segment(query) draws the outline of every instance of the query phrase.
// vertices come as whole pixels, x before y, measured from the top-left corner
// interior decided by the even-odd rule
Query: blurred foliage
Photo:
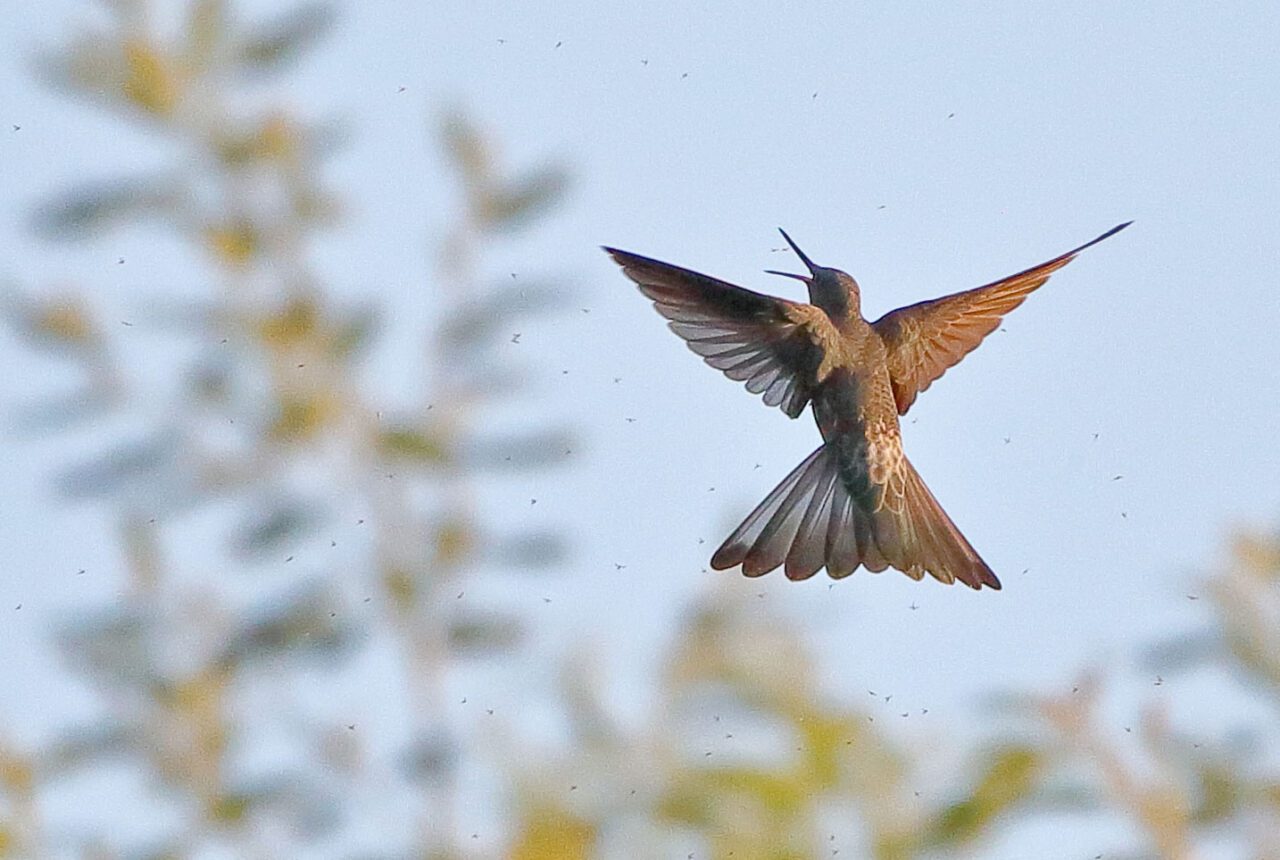
[[[97,718],[59,721],[34,744],[0,739],[0,857],[172,858],[201,856],[770,858],[979,856],[1013,826],[1041,814],[1126,816],[1143,857],[1194,858],[1205,840],[1227,840],[1236,857],[1280,858],[1280,773],[1271,747],[1280,692],[1280,540],[1244,536],[1203,590],[1206,626],[1152,647],[1142,668],[1160,685],[1224,667],[1274,715],[1244,742],[1175,728],[1166,686],[1131,727],[1106,716],[1102,679],[1088,676],[1062,695],[1007,694],[977,750],[905,712],[890,721],[826,695],[802,630],[725,578],[681,622],[641,718],[625,722],[613,715],[594,651],[575,642],[544,698],[568,729],[559,744],[529,736],[525,709],[484,719],[455,696],[457,679],[497,670],[512,689],[533,682],[523,652],[539,631],[519,606],[463,595],[525,591],[504,575],[562,567],[569,543],[557,525],[519,527],[480,504],[476,479],[564,465],[573,435],[542,414],[503,436],[486,429],[486,411],[525,390],[526,379],[500,344],[513,316],[556,312],[564,298],[555,281],[485,286],[483,256],[496,240],[536,225],[565,190],[566,173],[553,165],[513,174],[499,163],[492,138],[461,113],[443,119],[442,142],[463,197],[428,290],[440,311],[421,369],[406,373],[419,402],[383,413],[361,368],[394,308],[338,302],[307,263],[307,240],[339,222],[343,206],[321,181],[321,167],[342,136],[275,103],[241,98],[243,86],[273,84],[336,20],[328,4],[309,4],[266,23],[245,22],[225,0],[191,0],[177,35],[157,35],[145,0],[107,3],[108,25],[86,33],[40,65],[48,81],[173,141],[179,158],[142,176],[100,178],[56,196],[37,210],[34,228],[51,241],[75,241],[142,221],[169,229],[207,258],[209,288],[194,302],[148,320],[188,339],[188,357],[155,356],[170,376],[158,390],[119,358],[120,344],[149,321],[106,326],[92,291],[3,292],[0,313],[30,346],[81,370],[81,384],[21,410],[24,432],[81,434],[92,451],[53,478],[65,499],[95,501],[114,525],[125,576],[114,599],[66,622],[56,636],[65,664],[95,697]],[[122,808],[166,810],[144,840],[125,827],[59,827],[69,784],[124,768],[137,777]],[[197,517],[216,522],[222,545],[191,547]],[[1117,857],[1107,846],[1064,846],[1085,856]],[[489,831],[467,832],[475,809],[488,811]],[[173,308],[173,296],[153,296],[152,308]]]
[[[0,856],[190,856],[220,845],[238,856],[290,856],[350,824],[343,807],[358,797],[387,802],[387,776],[352,763],[386,738],[333,739],[344,731],[334,716],[307,709],[304,678],[323,691],[369,651],[391,652],[401,667],[401,759],[419,762],[399,791],[420,807],[397,840],[414,855],[457,853],[458,771],[477,754],[478,738],[444,706],[448,682],[472,659],[507,659],[525,640],[527,620],[484,599],[458,601],[467,581],[560,562],[567,542],[536,520],[523,531],[508,516],[492,523],[468,486],[475,472],[560,467],[573,436],[553,423],[496,436],[485,431],[487,410],[524,387],[511,362],[521,351],[498,350],[491,333],[515,316],[557,311],[564,301],[556,282],[486,289],[480,258],[494,238],[531,225],[563,192],[563,173],[547,168],[511,175],[492,162],[488,137],[458,114],[444,121],[442,135],[464,198],[430,292],[440,312],[421,371],[403,375],[420,402],[385,414],[369,393],[361,362],[375,347],[382,314],[374,304],[352,306],[336,300],[307,261],[306,246],[342,214],[320,171],[341,136],[275,102],[241,91],[285,70],[327,31],[335,17],[327,4],[309,4],[268,22],[247,22],[224,0],[193,0],[178,31],[163,36],[155,27],[160,4],[121,0],[104,6],[105,20],[41,61],[39,70],[54,87],[110,109],[174,143],[175,159],[138,176],[97,178],[53,197],[37,209],[33,228],[50,241],[79,241],[144,221],[173,231],[208,260],[207,289],[194,301],[163,294],[143,301],[157,311],[119,327],[105,325],[90,290],[49,295],[7,289],[0,311],[27,343],[78,366],[83,386],[24,409],[26,430],[82,434],[89,452],[62,468],[54,483],[66,499],[95,501],[111,513],[128,577],[119,599],[66,623],[57,639],[68,666],[100,696],[99,719],[65,728],[37,748],[0,755]],[[126,827],[92,835],[43,831],[35,803],[108,762],[125,762],[142,775],[146,806],[164,798],[185,810],[158,844],[138,844]],[[154,354],[170,377],[160,387],[120,361],[119,346],[149,326],[187,339],[190,359]],[[280,730],[288,714],[292,764],[264,773],[255,771],[249,751]],[[188,521],[203,516],[220,523],[227,542],[190,558]],[[315,549],[338,550],[337,534],[356,546],[339,561],[324,562]],[[247,703],[265,688],[274,704],[265,712]]]

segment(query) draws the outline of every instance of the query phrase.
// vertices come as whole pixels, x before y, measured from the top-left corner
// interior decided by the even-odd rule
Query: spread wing
[[[836,332],[823,311],[808,305],[757,293],[699,273],[628,252],[604,248],[668,321],[668,326],[711,366],[744,383],[752,393],[763,393],[766,405],[779,406],[789,417],[798,417],[810,401],[824,352],[820,344]]]
[[[919,393],[978,346],[987,335],[997,328],[1003,316],[1021,304],[1029,294],[1045,283],[1051,274],[1069,263],[1082,251],[1122,230],[1133,222],[1126,222],[1075,249],[1046,262],[988,285],[895,310],[873,323],[889,351],[887,361],[898,412],[905,415]]]

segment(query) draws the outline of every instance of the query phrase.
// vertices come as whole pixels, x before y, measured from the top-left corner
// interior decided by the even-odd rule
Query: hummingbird
[[[805,580],[824,568],[833,580],[848,576],[860,565],[875,573],[892,567],[919,581],[926,573],[947,585],[959,581],[974,589],[1002,587],[998,578],[950,519],[904,454],[899,419],[929,386],[982,342],[1014,308],[1081,252],[1129,226],[1129,221],[1051,260],[983,286],[900,308],[870,323],[861,314],[859,283],[844,271],[815,264],[782,229],[780,233],[809,273],[766,272],[802,281],[808,288],[809,304],[758,293],[694,271],[612,247],[603,247],[695,354],[795,420],[811,406],[823,443],[781,481],[712,554],[711,566],[719,571],[740,566],[746,577],[761,576],[781,566],[790,580]]]

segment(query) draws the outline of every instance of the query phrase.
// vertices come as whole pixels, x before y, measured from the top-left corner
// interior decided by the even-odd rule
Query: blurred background
[[[296,2],[292,0],[50,0],[9,7],[0,26],[0,291],[4,470],[0,594],[0,856],[20,858],[1280,858],[1280,360],[1277,6],[1237,2],[1202,8],[1103,4],[696,4]],[[866,315],[1001,278],[1132,219],[1136,225],[1073,262],[918,402],[903,425],[908,452],[935,493],[1006,584],[999,594],[914,582],[896,573],[797,583],[708,571],[707,558],[729,529],[817,444],[810,418],[790,422],[696,360],[596,246],[612,244],[797,299],[804,288],[759,272],[796,266],[775,231],[783,225],[816,261],[848,269],[862,282]]]

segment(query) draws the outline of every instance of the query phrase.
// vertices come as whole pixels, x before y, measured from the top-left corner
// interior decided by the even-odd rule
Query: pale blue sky
[[[538,586],[559,598],[545,610],[553,645],[590,637],[622,668],[661,651],[676,611],[718,575],[700,572],[724,533],[818,443],[810,416],[791,422],[696,360],[596,246],[607,243],[795,298],[803,288],[760,271],[796,267],[775,232],[782,225],[817,262],[847,269],[861,282],[867,315],[991,280],[1045,260],[1127,219],[1137,223],[1062,270],[979,349],[918,400],[905,431],[907,452],[942,503],[1006,584],[999,595],[862,572],[828,591],[827,580],[739,582],[806,620],[836,690],[876,685],[930,706],[948,730],[967,724],[977,695],[1000,685],[1062,687],[1086,664],[1123,658],[1155,634],[1198,624],[1200,610],[1184,598],[1234,526],[1274,527],[1280,510],[1280,250],[1279,8],[1276,4],[770,3],[725,4],[556,2],[408,4],[387,1],[344,4],[335,36],[286,80],[298,107],[345,120],[352,140],[326,174],[351,207],[346,224],[315,249],[316,267],[345,295],[373,294],[404,312],[380,359],[388,392],[412,390],[402,377],[419,344],[411,325],[433,318],[428,282],[431,244],[447,220],[454,193],[427,130],[445,105],[462,105],[503,142],[503,157],[518,167],[554,155],[575,177],[566,206],[495,259],[495,271],[566,271],[576,283],[583,312],[524,323],[520,347],[549,372],[533,397],[580,428],[585,452],[572,473],[492,489],[493,502],[537,497],[544,517],[576,526],[574,573]],[[105,113],[37,87],[28,71],[37,48],[73,32],[80,2],[19,3],[0,25],[0,276],[37,290],[72,281],[116,309],[168,282],[199,294],[211,277],[183,248],[139,227],[82,245],[46,246],[27,232],[32,206],[71,181],[142,171],[171,152]],[[0,632],[5,665],[44,649],[51,622],[69,607],[113,593],[107,575],[93,584],[61,575],[106,548],[97,512],[54,503],[47,478],[71,447],[8,443],[0,525],[9,569],[0,581],[0,607],[24,602]],[[0,340],[11,404],[42,388],[47,367],[6,336]],[[11,723],[36,725],[35,706],[62,706],[58,685],[43,686],[33,662],[18,670],[36,689],[0,699]],[[282,4],[239,3],[256,16]]]

